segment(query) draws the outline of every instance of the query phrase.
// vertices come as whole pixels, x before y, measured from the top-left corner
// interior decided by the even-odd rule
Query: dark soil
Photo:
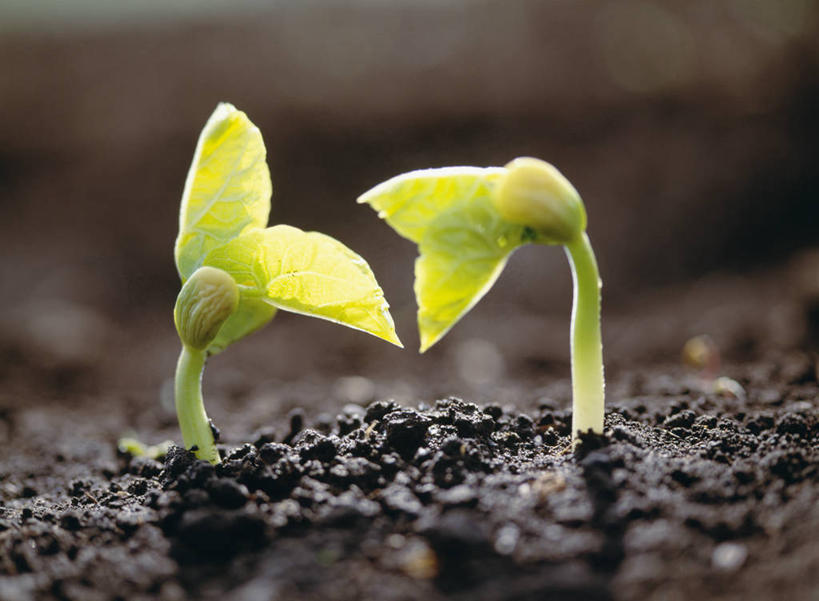
[[[337,3],[331,12],[314,9],[322,3],[279,2],[263,16],[47,35],[0,35],[0,115],[0,601],[267,601],[348,600],[819,601],[819,255],[816,150],[819,137],[819,4],[762,2],[560,2],[476,3]],[[129,434],[151,444],[180,439],[168,384],[179,348],[170,313],[179,284],[171,253],[184,178],[200,127],[221,99],[245,109],[265,135],[274,188],[272,221],[332,234],[367,259],[385,290],[406,351],[330,323],[287,314],[210,362],[204,380],[207,410],[222,432],[224,463],[212,468],[176,447],[161,461],[118,454],[117,439]],[[586,437],[575,453],[569,447],[568,327],[570,275],[559,249],[521,248],[488,296],[432,350],[418,357],[411,273],[417,250],[353,200],[377,182],[410,169],[459,164],[500,165],[521,154],[553,160],[583,194],[603,278],[607,408],[606,436]],[[686,339],[708,333],[724,362],[706,379],[678,363]],[[717,375],[741,384],[714,386]]]
[[[527,413],[495,404],[481,406],[450,397],[411,409],[388,401],[345,405],[335,417],[296,409],[249,437],[246,445],[223,447],[224,461],[215,468],[176,446],[161,461],[114,454],[114,447],[87,435],[81,406],[74,418],[50,419],[41,413],[5,411],[2,422],[18,452],[3,459],[0,531],[0,600],[223,599],[242,601],[277,599],[468,599],[472,600],[573,599],[588,601],[611,599],[815,599],[819,588],[819,449],[819,422],[815,402],[819,392],[813,355],[795,354],[773,361],[757,361],[731,371],[747,392],[747,398],[713,393],[678,368],[620,376],[612,388],[630,392],[609,402],[605,436],[586,436],[574,454],[569,447],[570,411],[543,397]],[[47,442],[75,436],[70,448]]]

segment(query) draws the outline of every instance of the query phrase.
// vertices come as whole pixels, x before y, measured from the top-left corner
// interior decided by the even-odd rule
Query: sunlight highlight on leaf
[[[175,257],[178,270],[183,281],[201,265],[203,259],[210,250],[249,230],[266,227],[270,210],[271,182],[265,159],[266,152],[260,131],[243,112],[226,102],[217,106],[200,135],[192,163],[186,181],[181,204],[179,231],[175,246]]]
[[[516,248],[531,242],[551,243],[531,229],[505,221],[493,207],[491,196],[498,180],[506,172],[503,168],[450,167],[415,171],[392,178],[362,195],[358,202],[370,204],[399,234],[419,244],[419,255],[415,265],[415,293],[418,304],[418,323],[422,353],[438,341],[487,293],[501,273],[509,256]]]
[[[328,236],[315,232],[306,232],[283,224],[262,230],[251,231],[215,249],[206,258],[204,264],[222,269],[232,275],[247,298],[257,297],[278,308],[324,319],[364,331],[400,346],[384,295],[366,261],[341,243]]]
[[[427,230],[419,246],[420,255],[415,264],[415,292],[418,303],[418,322],[422,353],[443,337],[490,289],[502,271],[510,254],[525,242],[522,227],[509,224],[502,220],[492,208],[486,197],[477,197],[467,205],[458,205],[438,217]]]
[[[417,243],[420,242],[428,226],[444,211],[450,207],[475,197],[487,195],[491,187],[505,171],[503,168],[451,167],[419,170],[403,174],[385,181],[359,197],[357,202],[370,204],[399,234]]]

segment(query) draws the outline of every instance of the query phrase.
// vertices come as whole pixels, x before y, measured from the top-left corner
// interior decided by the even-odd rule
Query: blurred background
[[[126,395],[150,405],[172,374],[178,346],[170,312],[179,286],[172,255],[180,195],[199,131],[218,102],[227,100],[246,112],[264,134],[274,186],[272,221],[332,234],[367,258],[385,290],[407,349],[402,352],[366,335],[304,317],[280,314],[271,326],[213,360],[208,376],[214,395],[248,395],[261,382],[318,382],[316,392],[360,402],[377,393],[407,400],[452,393],[484,399],[515,383],[567,382],[570,273],[560,249],[524,248],[516,254],[493,291],[435,349],[418,356],[411,266],[417,251],[354,199],[374,184],[406,170],[447,165],[502,165],[516,156],[533,155],[555,163],[583,194],[604,283],[604,338],[607,363],[612,374],[650,362],[674,361],[687,337],[707,332],[735,360],[807,344],[819,318],[819,261],[810,249],[819,243],[817,144],[819,129],[819,4],[811,0],[565,1],[453,0],[209,0],[117,2],[1,0],[0,5],[0,283],[0,381],[6,398],[35,388],[51,399],[82,393]]]

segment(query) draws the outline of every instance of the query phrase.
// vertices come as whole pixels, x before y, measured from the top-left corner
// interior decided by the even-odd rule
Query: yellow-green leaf
[[[525,228],[507,223],[501,219],[486,196],[481,196],[464,205],[458,205],[442,214],[427,228],[419,245],[420,254],[415,265],[415,292],[418,304],[418,323],[422,353],[439,340],[490,290],[502,271],[510,254],[521,245],[532,240]]]
[[[502,168],[448,167],[413,171],[392,178],[373,188],[359,197],[357,202],[370,204],[399,234],[417,243],[420,242],[429,224],[450,207],[476,197],[486,196],[497,181],[506,170]]]
[[[259,329],[272,320],[276,312],[276,307],[259,298],[249,295],[240,289],[240,301],[237,309],[225,322],[220,329],[216,337],[207,349],[209,354],[216,354],[222,351],[230,344]]]
[[[241,234],[255,228],[264,228],[267,224],[270,208],[271,184],[269,172],[265,159],[266,153],[260,131],[242,111],[227,103],[220,103],[210,117],[200,135],[184,188],[180,212],[179,232],[175,246],[175,257],[178,270],[183,281],[201,265],[208,252]]]
[[[249,298],[258,298],[280,309],[321,318],[367,332],[400,346],[384,295],[367,263],[357,254],[331,237],[315,232],[306,232],[283,224],[262,230],[255,230],[242,235],[210,252],[204,264],[222,269],[233,276],[243,293]]]
[[[400,234],[416,242],[419,247],[419,255],[415,265],[415,293],[418,305],[418,325],[422,352],[440,340],[490,289],[502,271],[510,254],[521,245],[532,242],[550,243],[529,228],[504,221],[491,202],[498,178],[506,171],[502,168],[455,167],[416,171],[398,176],[383,183],[361,196],[358,201],[369,203]]]

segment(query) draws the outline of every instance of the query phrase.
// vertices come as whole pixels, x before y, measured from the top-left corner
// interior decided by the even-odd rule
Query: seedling
[[[501,168],[450,167],[415,171],[394,177],[363,194],[357,201],[370,204],[399,234],[419,245],[419,255],[415,265],[415,292],[418,304],[418,323],[422,353],[442,338],[491,288],[514,250],[528,243],[565,246],[573,276],[574,296],[571,323],[571,352],[573,395],[573,435],[590,430],[602,434],[604,413],[604,383],[600,326],[600,281],[595,258],[587,235],[585,208],[577,191],[555,167],[538,159],[518,158]]]
[[[370,333],[401,347],[384,295],[366,261],[344,245],[329,236],[284,225],[266,227],[270,208],[271,184],[262,135],[245,114],[225,102],[217,107],[200,135],[182,197],[178,238],[175,244],[176,265],[183,284],[174,308],[174,320],[182,345],[175,378],[175,404],[185,446],[207,461],[218,464],[219,456],[202,398],[201,379],[206,359],[271,321],[277,309],[318,317]]]
[[[136,438],[127,436],[119,439],[118,444],[118,450],[123,453],[126,453],[134,457],[146,457],[156,460],[165,456],[172,445],[172,441],[167,441],[154,445],[146,445]]]

